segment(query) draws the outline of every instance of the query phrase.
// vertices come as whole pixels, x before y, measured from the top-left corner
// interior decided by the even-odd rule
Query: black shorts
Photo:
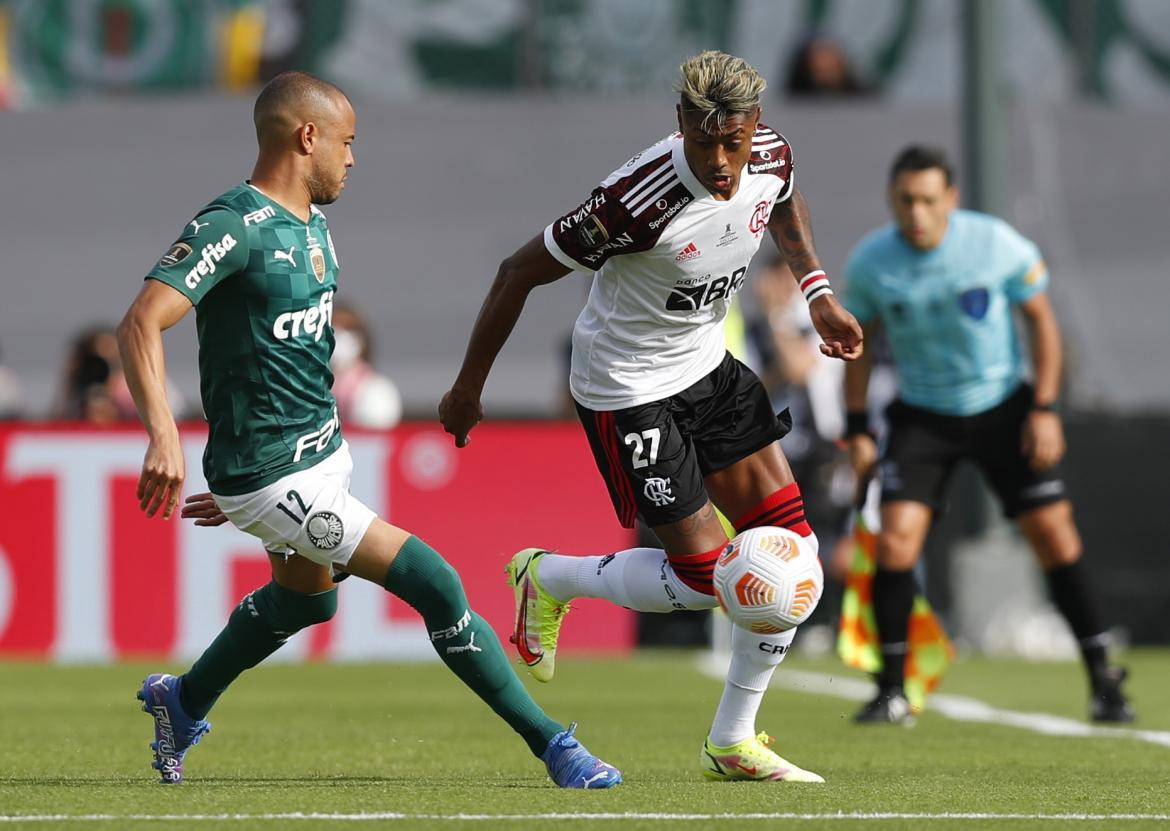
[[[1005,515],[1011,519],[1023,512],[1068,498],[1060,465],[1040,471],[1033,470],[1021,450],[1022,429],[1031,407],[1033,392],[1029,386],[1023,385],[1004,402],[991,409],[972,416],[951,416],[934,413],[895,400],[887,410],[889,441],[880,466],[883,502],[909,500],[923,503],[940,513],[945,503],[945,490],[957,462],[966,458],[977,465],[1000,500]]]
[[[708,474],[728,467],[786,435],[791,424],[786,410],[778,416],[772,411],[767,393],[756,375],[728,354],[715,370],[687,389],[669,398],[616,411],[594,411],[577,404],[577,409],[599,469],[606,482],[617,515],[624,527],[633,528],[638,515],[651,527],[681,520],[698,511],[709,499],[702,479]]]

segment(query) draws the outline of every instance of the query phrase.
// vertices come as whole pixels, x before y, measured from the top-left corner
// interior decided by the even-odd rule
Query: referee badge
[[[333,549],[343,540],[344,530],[342,521],[335,513],[328,511],[319,511],[310,516],[305,525],[306,533],[313,545],[319,549],[326,550]]]
[[[959,296],[959,304],[964,313],[975,320],[982,320],[986,315],[989,307],[990,295],[988,289],[984,287],[979,287],[962,292]]]

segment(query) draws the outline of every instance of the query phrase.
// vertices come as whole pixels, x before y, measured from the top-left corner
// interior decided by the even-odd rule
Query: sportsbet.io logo
[[[328,550],[335,548],[343,540],[344,530],[342,521],[335,513],[328,511],[318,511],[309,517],[305,525],[306,534],[317,549]]]

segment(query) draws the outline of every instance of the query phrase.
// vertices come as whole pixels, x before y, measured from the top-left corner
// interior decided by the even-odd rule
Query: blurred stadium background
[[[254,144],[249,110],[260,83],[287,67],[320,73],[350,91],[358,110],[357,166],[344,199],[327,211],[343,267],[341,297],[360,310],[373,336],[372,363],[399,386],[406,420],[392,431],[354,431],[358,494],[447,553],[467,578],[473,600],[505,632],[510,600],[498,573],[506,553],[533,543],[584,553],[626,546],[576,426],[563,421],[565,340],[586,291],[579,276],[536,291],[489,383],[485,403],[494,424],[458,455],[434,422],[435,403],[454,378],[472,321],[498,262],[638,149],[674,129],[672,82],[680,60],[705,47],[746,57],[772,81],[763,118],[791,138],[823,259],[833,275],[860,234],[884,221],[887,161],[907,141],[938,142],[966,161],[960,183],[978,203],[1004,215],[1045,249],[1068,348],[1066,399],[1070,478],[1093,574],[1109,619],[1135,644],[1170,643],[1166,596],[1170,565],[1162,550],[1170,531],[1161,499],[1170,451],[1170,379],[1165,201],[1170,191],[1170,4],[1154,0],[430,0],[9,0],[0,4],[0,252],[0,364],[10,396],[0,446],[0,653],[85,661],[151,654],[192,655],[217,631],[227,608],[265,572],[261,550],[234,531],[145,522],[130,497],[145,441],[133,424],[80,424],[62,407],[72,340],[90,327],[116,324],[145,271],[200,206],[250,173]],[[1072,641],[1042,600],[1031,561],[969,480],[932,542],[927,575],[932,598],[965,646],[1039,657],[1072,657]],[[341,617],[283,657],[418,658],[426,653],[412,614],[390,607],[384,594],[349,586]],[[701,627],[666,629],[599,606],[575,622],[573,648],[603,650],[702,637]],[[188,417],[190,491],[201,486],[193,318],[168,336],[168,372]],[[851,65],[855,83],[836,91],[790,84],[794,55],[812,35],[832,41]],[[974,40],[972,13],[985,17],[991,37]],[[971,90],[991,91],[976,109]]]

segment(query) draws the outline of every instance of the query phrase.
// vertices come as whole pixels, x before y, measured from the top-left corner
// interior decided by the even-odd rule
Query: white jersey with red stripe
[[[689,169],[680,133],[669,136],[636,156],[604,180],[580,207],[550,224],[543,233],[548,251],[568,268],[595,273],[588,299],[574,327],[570,387],[574,400],[594,411],[612,411],[664,399],[689,387],[719,366],[725,351],[723,321],[735,294],[741,289],[751,259],[760,245],[773,204],[790,198],[794,185],[791,148],[781,135],[761,123],[753,136],[751,157],[741,173],[737,192],[729,201],[716,200]]]

